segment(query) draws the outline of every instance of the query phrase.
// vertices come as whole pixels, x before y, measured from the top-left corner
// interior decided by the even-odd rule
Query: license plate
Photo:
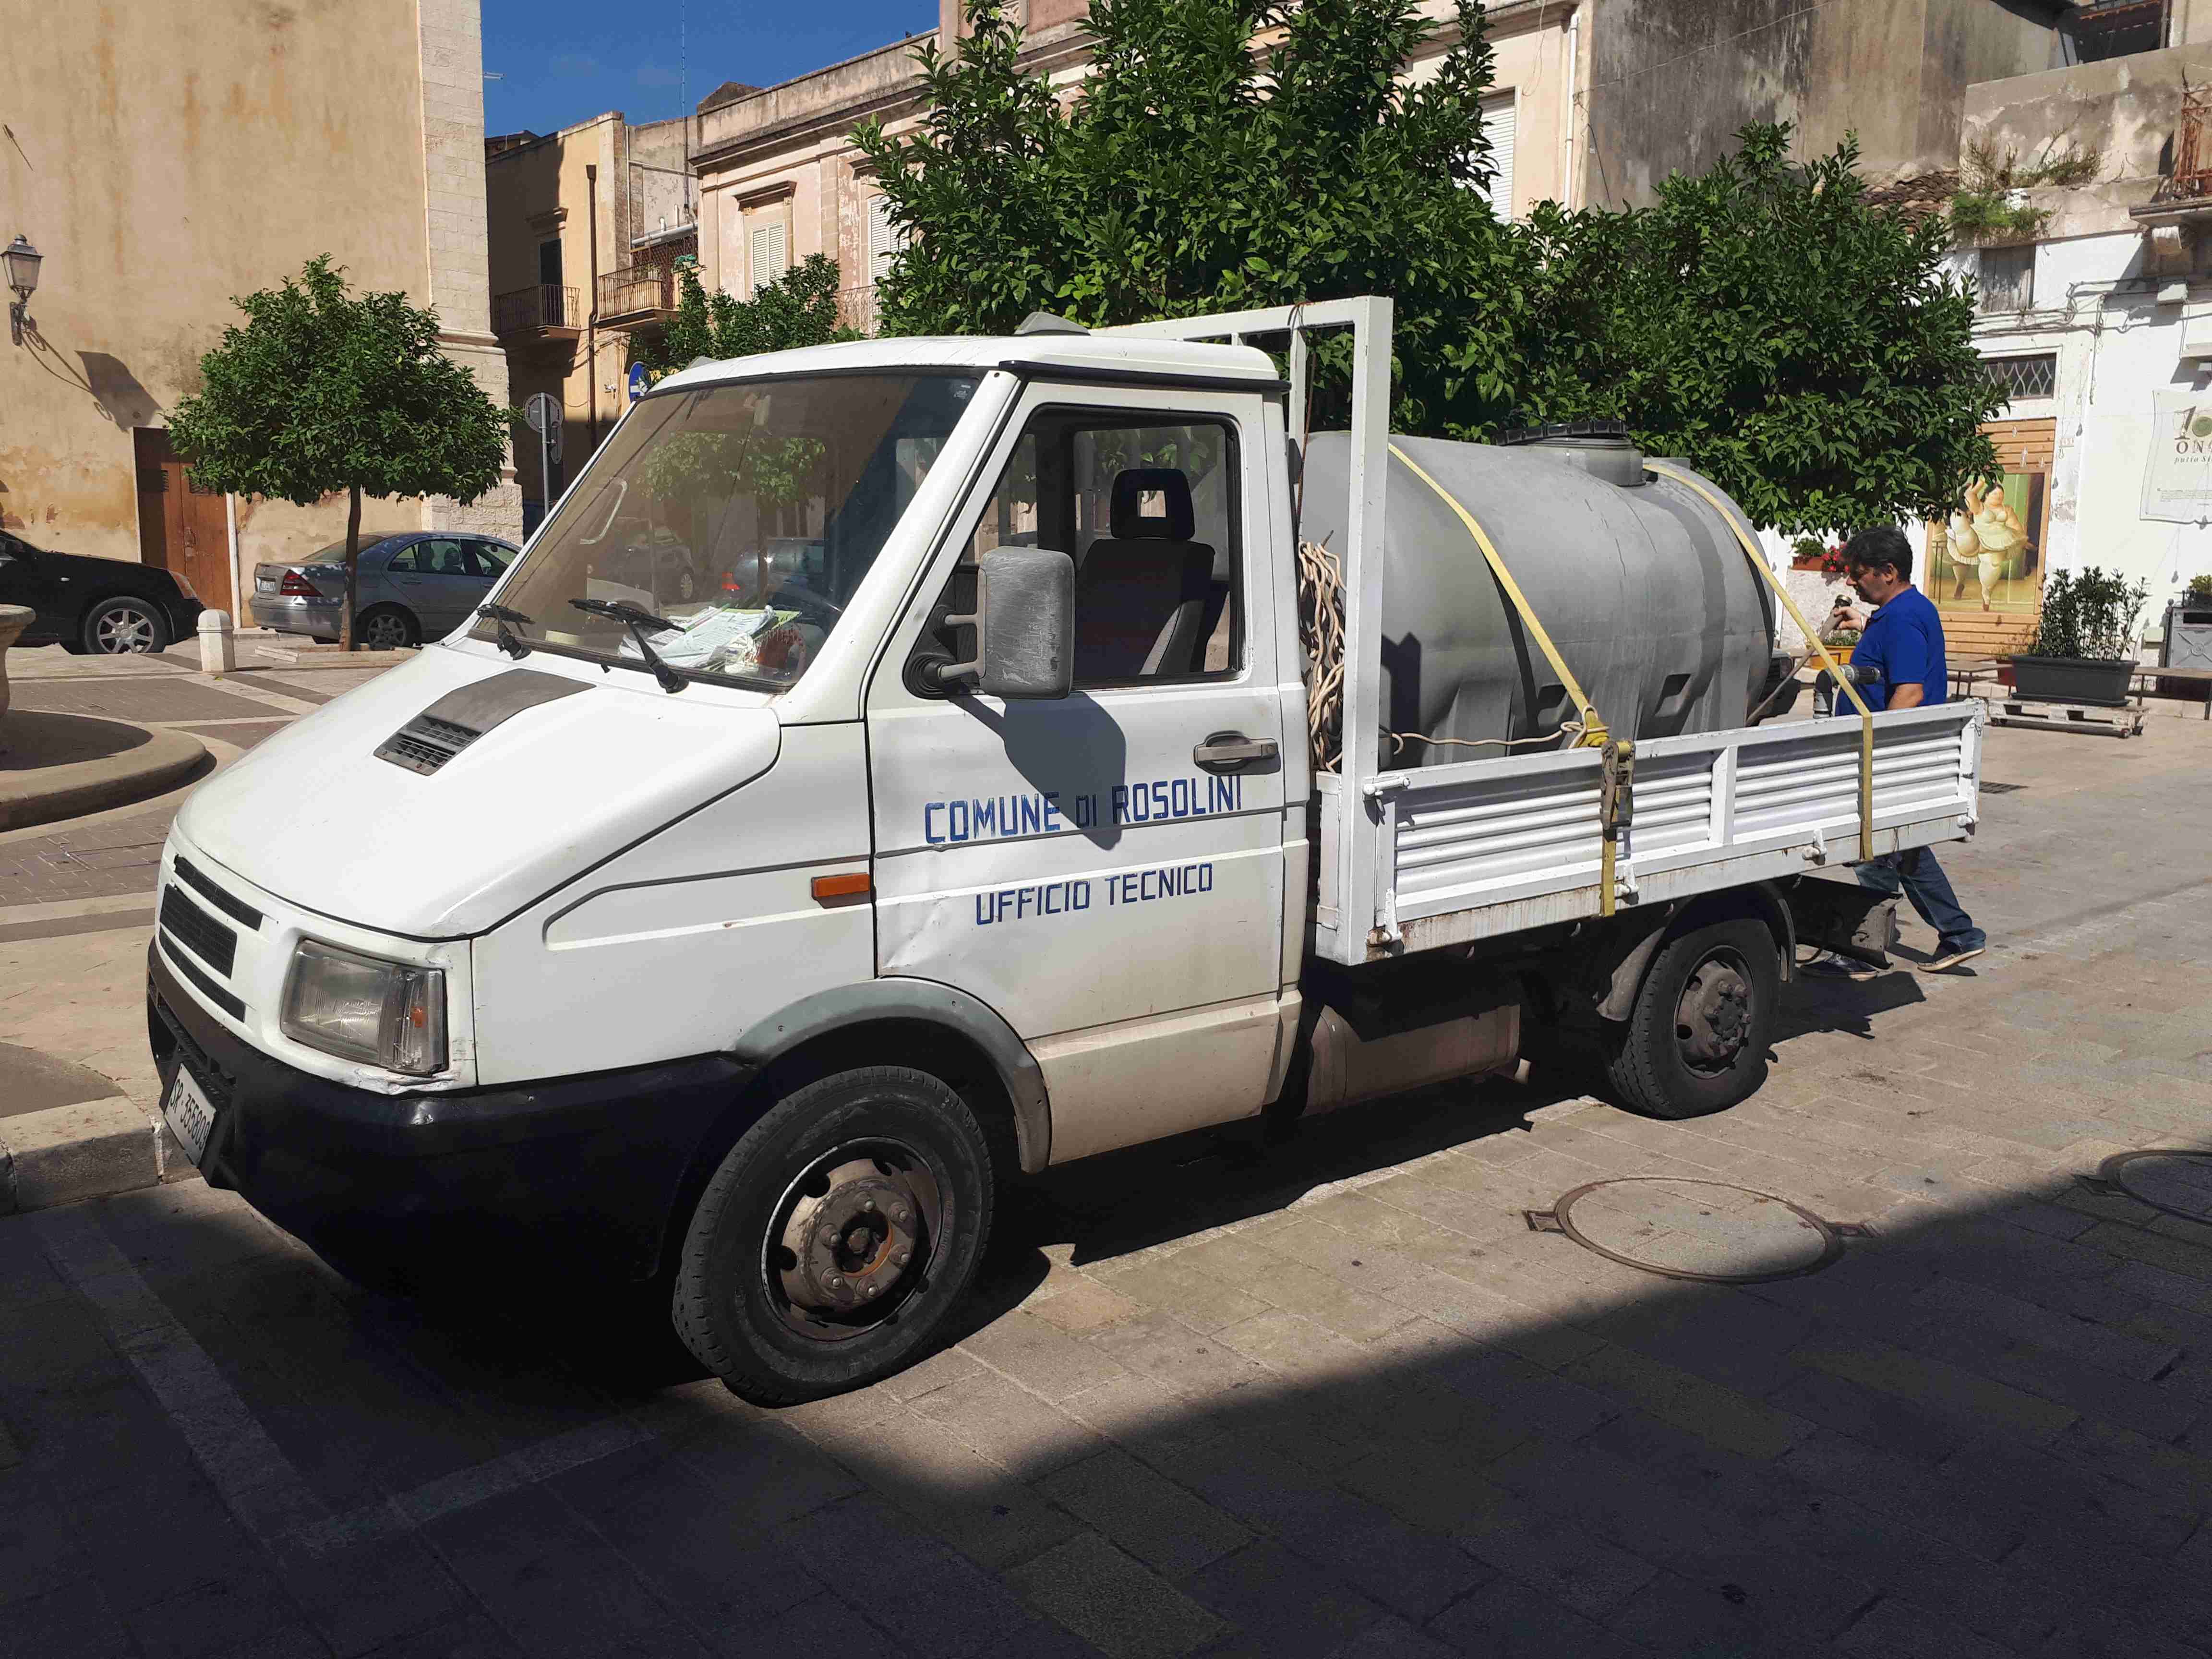
[[[202,1162],[215,1118],[215,1109],[182,1062],[166,1095],[163,1106],[164,1120],[196,1167]]]

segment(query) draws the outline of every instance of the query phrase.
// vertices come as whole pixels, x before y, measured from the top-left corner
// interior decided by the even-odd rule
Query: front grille
[[[159,915],[161,928],[219,973],[228,977],[234,966],[237,933],[185,897],[181,889],[173,883],[164,890]]]
[[[258,932],[263,919],[260,911],[218,886],[185,858],[178,855],[173,861],[173,873],[204,898],[250,930]]]
[[[241,1000],[224,989],[177,949],[168,935],[163,933],[159,940],[163,957],[176,971],[217,1007],[242,1023],[246,1006]]]
[[[414,717],[375,751],[376,757],[423,775],[434,773],[482,734],[475,729],[425,714]]]

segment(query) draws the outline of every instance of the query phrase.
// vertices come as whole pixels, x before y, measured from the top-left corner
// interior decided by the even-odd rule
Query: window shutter
[[[1492,177],[1487,191],[1494,216],[1503,222],[1513,217],[1516,109],[1515,95],[1510,93],[1482,100],[1480,107],[1482,130],[1490,144]]]
[[[889,198],[879,195],[871,198],[867,204],[867,240],[871,282],[880,282],[888,273],[893,261],[907,240],[892,218]]]
[[[754,228],[750,234],[751,288],[754,293],[781,277],[787,268],[787,225],[780,219]]]

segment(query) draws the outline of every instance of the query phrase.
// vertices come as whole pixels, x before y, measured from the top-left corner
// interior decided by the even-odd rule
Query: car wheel
[[[172,642],[168,623],[157,607],[149,600],[126,596],[109,599],[95,605],[87,614],[82,632],[84,649],[93,654],[143,654],[161,652]]]
[[[725,1157],[696,1206],[687,1230],[672,1305],[672,1322],[689,1350],[739,1396],[762,1405],[789,1404],[861,1387],[923,1358],[973,1279],[991,1224],[994,1173],[987,1136],[963,1098],[940,1079],[907,1067],[872,1067],[839,1073],[795,1090],[751,1127]]]
[[[356,645],[362,648],[378,650],[398,649],[418,645],[421,638],[419,625],[410,614],[397,606],[382,605],[371,608],[358,619],[355,632]]]
[[[1609,1027],[1606,1074],[1617,1103],[1645,1115],[1679,1121],[1735,1106],[1759,1088],[1767,1071],[1779,986],[1779,958],[1772,935],[1760,921],[1738,918],[1696,928],[1667,943],[1650,966],[1626,1024]]]

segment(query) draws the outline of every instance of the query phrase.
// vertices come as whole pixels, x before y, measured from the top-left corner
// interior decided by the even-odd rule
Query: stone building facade
[[[26,8],[11,23],[11,55],[39,70],[14,77],[0,155],[0,240],[23,234],[46,255],[24,344],[0,344],[0,522],[35,545],[185,570],[208,605],[236,610],[235,582],[258,561],[296,556],[343,536],[344,498],[313,506],[195,495],[166,441],[167,411],[199,385],[199,360],[240,318],[231,298],[277,283],[316,254],[329,253],[357,288],[401,291],[440,312],[444,347],[503,405],[507,364],[490,332],[484,231],[481,45],[477,0],[373,0],[339,8],[264,5],[253,0],[82,0],[76,4]],[[510,534],[520,526],[519,497],[511,480],[471,507],[444,500],[369,502],[363,511],[368,528],[463,526]]]

